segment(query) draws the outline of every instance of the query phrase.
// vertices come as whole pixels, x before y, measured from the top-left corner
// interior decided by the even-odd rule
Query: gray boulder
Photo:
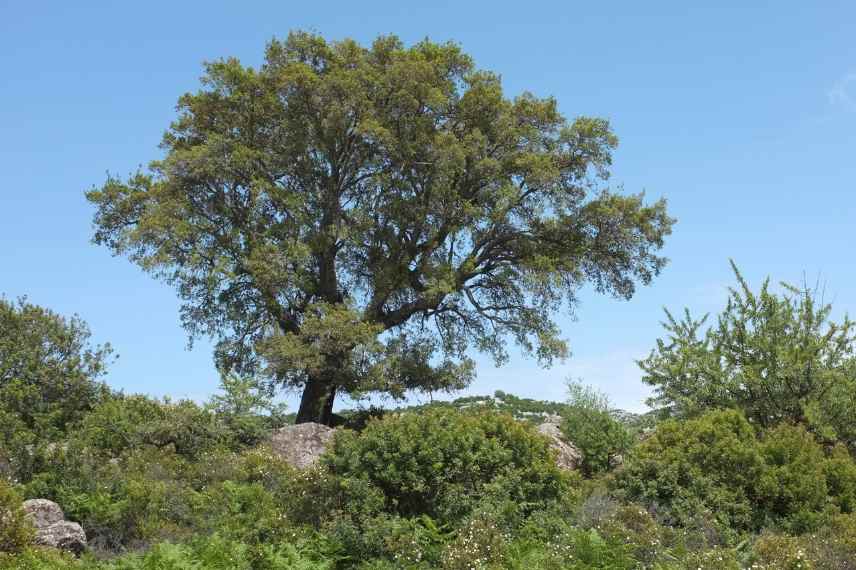
[[[557,421],[551,419],[537,426],[537,431],[549,440],[551,448],[556,452],[557,460],[557,465],[561,468],[567,470],[577,470],[582,460],[582,454],[570,442],[566,441]]]
[[[82,527],[77,523],[67,521],[63,520],[53,524],[44,529],[38,530],[35,539],[35,543],[40,545],[58,549],[74,553],[75,555],[79,555],[87,548],[87,540],[86,535]]]
[[[23,509],[36,531],[35,544],[55,548],[71,552],[77,555],[81,554],[87,547],[87,539],[83,528],[77,523],[66,521],[62,510],[59,505],[51,501],[43,499],[34,499],[23,502]]]
[[[64,520],[64,513],[58,504],[52,501],[44,499],[33,499],[23,502],[23,509],[36,529],[46,528],[53,524]]]
[[[336,430],[327,426],[315,423],[303,423],[282,427],[272,435],[270,445],[273,452],[295,468],[304,469],[312,466],[317,463],[320,457],[326,450]]]

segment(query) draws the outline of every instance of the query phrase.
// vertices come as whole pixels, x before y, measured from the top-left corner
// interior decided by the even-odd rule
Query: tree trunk
[[[333,407],[336,394],[336,387],[337,386],[333,385],[329,387],[328,394],[324,406],[322,417],[325,421],[323,423],[326,425],[332,425],[333,419]]]
[[[326,425],[330,425],[332,418],[332,411],[336,390],[335,386],[321,378],[311,376],[304,387],[295,423],[307,423],[312,422]]]

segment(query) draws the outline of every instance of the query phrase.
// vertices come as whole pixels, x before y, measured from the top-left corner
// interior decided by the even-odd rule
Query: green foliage
[[[812,560],[811,556],[805,547],[805,541],[799,537],[767,534],[763,536],[754,544],[753,553],[754,562],[752,567],[761,570],[812,570],[816,567]]]
[[[568,352],[552,316],[584,284],[629,299],[637,283],[648,284],[667,262],[657,254],[673,225],[662,200],[647,206],[641,196],[626,196],[603,187],[617,140],[606,120],[584,117],[569,121],[559,113],[557,101],[528,94],[506,98],[498,75],[478,69],[457,44],[422,41],[408,48],[395,36],[379,37],[367,48],[351,40],[328,42],[316,35],[298,32],[268,45],[263,66],[254,70],[231,58],[207,64],[202,89],[179,98],[179,115],[164,136],[165,157],[124,181],[113,177],[86,195],[96,207],[94,239],[175,286],[183,299],[182,320],[191,335],[209,334],[218,338],[217,356],[221,366],[244,372],[266,369],[274,381],[305,389],[298,421],[328,420],[336,392],[357,395],[376,389],[397,396],[409,389],[438,390],[464,386],[473,376],[466,349],[471,346],[504,361],[509,338],[546,363]]]
[[[754,542],[750,558],[751,568],[761,570],[836,570],[841,569],[848,570],[853,567],[856,556],[856,515],[837,515],[826,525],[810,535],[794,536],[779,533],[765,532]]]
[[[759,450],[754,429],[739,411],[728,410],[710,412],[696,419],[681,422],[670,420],[661,423],[650,437],[636,447],[619,479],[620,485],[630,497],[656,508],[667,521],[687,525],[699,516],[712,519],[724,530],[742,531],[756,527],[757,516],[752,503],[753,489],[764,469],[763,458]]]
[[[26,485],[26,491],[29,496],[48,498],[60,504],[69,519],[80,522],[86,530],[91,547],[100,550],[115,550],[163,537],[188,506],[188,485],[179,478],[180,463],[172,453],[153,450],[142,450],[128,454],[122,459],[110,460],[101,455],[96,455],[75,443],[53,457],[50,463]]]
[[[563,411],[562,430],[566,436],[582,454],[581,470],[588,477],[610,470],[616,457],[625,454],[632,446],[632,437],[627,428],[612,415],[608,399],[605,395],[577,382],[568,381],[569,398],[567,407]]]
[[[199,569],[214,570],[332,570],[332,564],[320,561],[306,553],[302,545],[283,543],[275,545],[263,545],[253,548],[245,544],[229,540],[219,535],[215,534],[209,537],[181,545],[166,543],[159,544],[149,552],[141,556],[130,556],[107,566],[103,570],[195,570]]]
[[[80,419],[108,393],[107,388],[95,381],[105,370],[111,351],[109,345],[93,346],[89,343],[90,331],[79,317],[65,318],[21,299],[15,304],[0,297],[0,475],[10,475],[17,479],[27,479],[41,460],[45,446],[63,436],[69,425]]]
[[[834,498],[835,505],[841,512],[848,513],[856,512],[856,462],[853,457],[843,445],[839,444],[827,452],[827,456],[824,462],[824,476],[830,496]]]
[[[5,555],[0,551],[0,569],[5,570],[88,570],[92,569],[94,565],[87,566],[76,561],[70,554],[66,554],[46,549],[40,549],[32,548],[15,555]]]
[[[30,304],[24,298],[13,304],[0,297],[0,379],[1,401],[7,411],[17,414],[26,426],[42,435],[51,435],[63,431],[68,424],[81,417],[103,395],[104,387],[94,382],[104,371],[111,352],[109,345],[93,346],[89,344],[90,333],[86,324],[78,317],[64,318],[49,310]]]
[[[427,515],[441,522],[458,521],[470,511],[483,493],[500,489],[508,500],[515,501],[526,510],[557,497],[563,489],[564,479],[555,464],[546,442],[529,427],[505,415],[484,411],[467,414],[446,410],[430,410],[419,414],[414,413],[391,416],[370,423],[360,435],[349,432],[340,433],[325,460],[332,472],[348,481],[365,481],[382,493],[387,511],[406,516]]]
[[[656,387],[656,396],[651,403],[665,407],[664,411],[682,416],[692,416],[716,408],[739,408],[756,426],[771,427],[783,422],[801,423],[827,439],[843,441],[850,445],[856,443],[856,427],[851,416],[856,396],[856,361],[854,357],[854,325],[846,316],[839,324],[830,320],[831,306],[818,300],[814,291],[783,284],[784,293],[777,294],[770,291],[768,279],[755,294],[732,262],[739,287],[731,289],[728,303],[714,326],[705,329],[706,317],[698,321],[691,317],[688,310],[681,321],[667,312],[666,339],[660,339],[649,357],[639,363],[645,373],[644,381]]]
[[[827,450],[802,426],[782,425],[767,431],[757,438],[753,428],[739,411],[730,410],[710,412],[691,420],[662,422],[654,434],[636,448],[629,463],[619,477],[618,484],[630,497],[650,505],[666,520],[682,525],[691,525],[698,516],[715,520],[719,531],[726,539],[742,532],[758,531],[764,524],[798,533],[817,529],[836,512],[851,512],[856,484],[856,463],[842,446]]]
[[[250,478],[235,453],[260,436],[271,415],[254,416],[254,411],[220,400],[204,408],[189,401],[174,402],[138,396],[115,395],[103,401],[79,422],[67,441],[46,454],[38,472],[25,483],[28,496],[49,498],[60,503],[70,518],[83,524],[94,548],[111,550],[119,549],[166,537],[178,538],[209,527],[201,515],[207,496],[224,480]],[[223,398],[228,400],[236,397],[227,393]]]
[[[79,341],[72,353],[81,356],[75,368],[63,369],[32,347],[5,344],[0,370],[16,370],[16,378],[0,386],[0,569],[26,570],[181,570],[188,569],[301,570],[620,569],[848,568],[856,556],[856,464],[846,444],[834,441],[829,427],[836,421],[834,435],[848,443],[846,418],[807,405],[812,415],[767,427],[736,409],[687,413],[688,418],[666,420],[631,450],[628,429],[601,393],[573,383],[567,404],[523,400],[504,393],[390,412],[375,409],[346,413],[343,422],[360,430],[341,429],[319,467],[298,472],[262,443],[268,431],[282,424],[285,417],[267,387],[248,376],[224,375],[221,392],[206,405],[111,393],[94,381],[107,353],[88,348],[79,321],[67,321],[30,305],[4,305],[6,320],[32,328],[48,343],[63,344],[51,336],[64,329]],[[80,559],[31,546],[33,531],[20,510],[21,496],[57,500],[69,519],[83,523],[91,549]],[[583,450],[585,480],[559,471],[547,443],[531,425],[556,410],[563,414],[565,433]],[[39,363],[49,382],[21,381],[24,362]],[[624,468],[604,475],[616,454],[626,455]],[[30,398],[41,399],[33,411],[23,404]],[[62,384],[61,373],[77,380]]]
[[[826,459],[824,451],[805,428],[781,425],[764,434],[760,449],[764,462],[764,469],[755,486],[755,494],[767,518],[796,531],[804,531],[816,528],[829,499],[829,491],[826,481]]]
[[[33,535],[33,530],[26,518],[21,507],[21,498],[9,484],[0,475],[0,553],[18,553],[31,542]]]
[[[118,457],[126,451],[149,448],[174,450],[177,455],[192,458],[225,442],[228,438],[227,429],[213,413],[188,400],[173,402],[169,400],[160,401],[143,396],[130,396],[118,395],[95,408],[80,424],[77,436],[91,448],[110,457]]]
[[[21,545],[17,554],[0,555],[0,568],[43,570],[133,570],[202,568],[372,570],[485,569],[655,569],[659,570],[765,568],[845,568],[856,552],[856,525],[849,511],[856,485],[856,465],[843,445],[824,448],[804,427],[783,425],[759,434],[738,411],[716,411],[688,421],[666,421],[630,454],[625,468],[603,480],[586,480],[580,489],[569,489],[567,477],[558,474],[544,443],[528,424],[480,407],[463,412],[441,407],[371,419],[362,432],[340,432],[322,467],[297,472],[263,446],[232,451],[228,435],[181,451],[171,443],[161,447],[117,419],[129,445],[96,445],[109,418],[136,418],[143,424],[163,421],[151,408],[170,404],[122,397],[100,404],[66,443],[54,450],[24,491],[58,500],[70,519],[83,522],[95,551],[78,560]],[[768,526],[758,541],[746,534]],[[615,481],[615,496],[608,495],[608,481]],[[218,416],[199,406],[194,413]]]
[[[261,388],[255,378],[226,375],[221,380],[221,394],[214,394],[207,407],[215,413],[218,420],[223,423],[233,439],[232,446],[252,446],[261,442],[270,430],[285,425],[285,404],[273,404],[272,396]]]

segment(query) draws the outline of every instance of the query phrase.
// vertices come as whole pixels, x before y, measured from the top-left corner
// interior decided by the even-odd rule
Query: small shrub
[[[0,570],[94,570],[99,567],[94,563],[88,564],[77,560],[70,554],[51,549],[33,547],[14,555],[0,553]]]
[[[828,490],[839,510],[844,513],[851,513],[856,511],[856,463],[845,446],[838,444],[830,451],[824,465],[825,477]]]
[[[675,567],[683,570],[740,570],[744,567],[741,563],[738,553],[731,549],[715,546],[711,548],[699,551],[691,552],[682,558],[680,566]],[[777,570],[785,570],[784,568],[776,567]],[[753,567],[753,570],[760,570]]]
[[[811,559],[811,555],[803,538],[783,535],[765,534],[756,541],[753,547],[753,570],[814,570],[816,566]]]
[[[502,567],[505,557],[505,548],[511,536],[504,532],[500,524],[489,515],[476,515],[467,521],[459,530],[455,539],[448,544],[442,555],[442,569],[447,570],[470,570],[474,568],[482,568],[492,565],[492,567]]]
[[[285,404],[274,404],[272,393],[261,386],[255,378],[226,375],[221,380],[221,394],[215,394],[205,408],[216,413],[216,420],[225,427],[224,435],[231,447],[235,449],[254,446],[260,443],[272,429],[285,425]]]
[[[850,570],[856,567],[856,515],[852,514],[834,516],[828,524],[809,537],[806,541],[810,546],[813,558],[820,569],[843,569]]]
[[[630,449],[632,438],[627,428],[612,415],[607,397],[593,389],[576,382],[568,382],[569,395],[568,404],[562,413],[563,419],[562,430],[567,437],[582,454],[581,470],[588,477],[608,471],[612,467],[614,458],[624,454]]]
[[[195,459],[205,452],[222,445],[227,439],[226,428],[217,419],[213,412],[205,409],[188,400],[174,402],[167,400],[161,401],[143,396],[120,396],[110,399],[95,408],[84,420],[79,427],[78,439],[90,448],[109,457],[117,457],[128,451],[135,451],[144,448],[173,451],[178,455],[190,459]]]
[[[21,499],[17,492],[2,478],[0,478],[0,553],[16,553],[21,551],[31,542],[33,535],[33,530],[26,517],[21,507]]]

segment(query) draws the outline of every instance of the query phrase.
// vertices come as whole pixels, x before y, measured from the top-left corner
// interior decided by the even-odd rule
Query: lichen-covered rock
[[[77,523],[66,521],[62,510],[58,504],[45,499],[32,499],[23,502],[23,509],[36,531],[35,544],[59,549],[71,552],[78,555],[87,548],[87,540],[85,532],[81,526]]]
[[[568,470],[576,470],[579,466],[582,460],[582,455],[570,442],[566,441],[560,428],[556,421],[547,421],[538,426],[537,431],[549,439],[551,446],[556,453],[557,459],[557,464],[560,468]]]
[[[314,465],[326,449],[334,434],[334,429],[327,426],[315,423],[302,423],[281,428],[274,433],[270,442],[272,451],[294,467],[302,469]]]
[[[87,548],[87,540],[86,535],[82,527],[77,523],[62,520],[43,529],[38,530],[34,542],[39,545],[46,546],[70,552],[79,555]]]
[[[33,499],[24,501],[23,506],[24,511],[30,519],[34,527],[38,530],[49,527],[51,525],[64,520],[64,514],[60,506],[55,502],[44,499]]]

